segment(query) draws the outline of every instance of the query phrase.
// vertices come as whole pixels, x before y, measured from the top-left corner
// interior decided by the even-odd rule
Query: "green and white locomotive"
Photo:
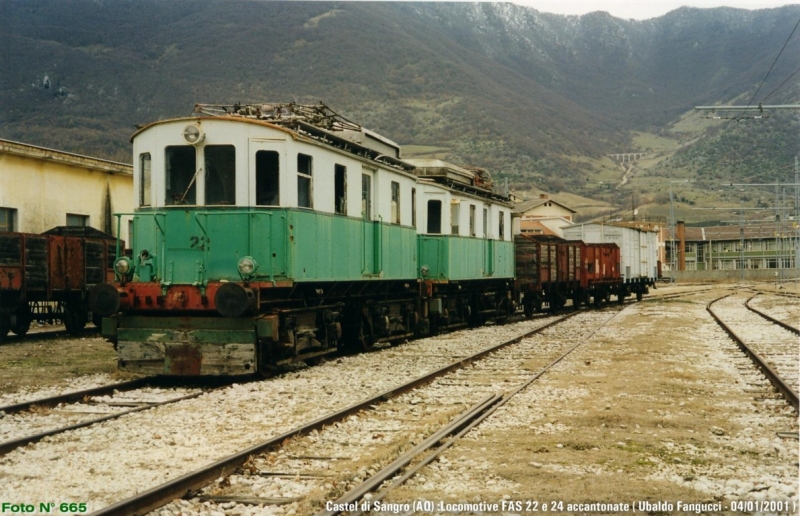
[[[116,281],[95,286],[89,294],[92,314],[103,317],[102,334],[116,343],[121,369],[157,374],[182,375],[243,374],[264,371],[280,363],[311,359],[343,349],[359,349],[504,317],[513,312],[514,249],[511,234],[511,201],[492,191],[491,179],[482,169],[466,169],[435,160],[402,160],[398,144],[341,117],[324,105],[273,104],[267,105],[197,105],[194,116],[154,122],[133,135],[135,212],[117,216],[129,224],[132,252],[115,260]]]

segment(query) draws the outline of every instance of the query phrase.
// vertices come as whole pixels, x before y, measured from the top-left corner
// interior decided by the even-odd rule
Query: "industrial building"
[[[131,165],[66,152],[12,141],[0,139],[0,231],[14,231],[30,233],[41,233],[58,226],[90,226],[116,236],[117,230],[113,213],[123,212],[130,213],[133,207],[133,178]]]

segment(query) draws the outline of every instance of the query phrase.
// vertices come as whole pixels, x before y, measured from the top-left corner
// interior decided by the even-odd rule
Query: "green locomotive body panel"
[[[160,281],[165,284],[186,284],[201,285],[210,281],[241,281],[236,264],[241,257],[250,256],[259,264],[254,279],[260,280],[319,281],[351,281],[369,279],[412,279],[417,277],[416,248],[416,232],[413,228],[299,209],[204,209],[172,209],[137,212],[133,219],[135,256],[147,249],[148,259],[137,258],[137,272],[139,281]]]
[[[419,235],[419,252],[420,268],[428,267],[427,274],[422,275],[422,279],[437,280],[471,280],[487,278],[513,278],[515,274],[514,267],[514,247],[512,242],[446,235]]]

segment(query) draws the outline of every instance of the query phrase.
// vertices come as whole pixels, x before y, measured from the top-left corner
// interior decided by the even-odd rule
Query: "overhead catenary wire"
[[[766,81],[773,69],[778,60],[781,56],[786,47],[800,24],[800,18],[794,27],[790,34],[784,43],[780,51],[771,65],[764,78],[761,82],[748,103],[747,109],[749,109],[763,85]]]
[[[800,72],[800,68],[799,68],[794,72],[778,86],[764,98],[762,102],[766,101],[768,99],[782,87],[793,77],[799,72]]]

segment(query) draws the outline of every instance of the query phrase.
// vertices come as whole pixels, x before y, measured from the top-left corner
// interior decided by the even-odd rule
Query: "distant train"
[[[570,299],[578,303],[629,293],[619,273],[619,250],[615,244],[542,243],[529,239],[516,247],[511,234],[512,201],[493,191],[491,176],[483,169],[458,167],[438,160],[403,160],[397,144],[342,117],[324,105],[268,104],[260,105],[196,105],[195,116],[154,122],[133,134],[135,210],[132,216],[132,258],[121,256],[113,263],[117,279],[93,286],[88,300],[93,316],[104,317],[101,333],[116,344],[121,369],[156,374],[182,375],[241,374],[267,370],[282,363],[309,360],[344,349],[367,349],[380,342],[392,342],[509,317],[521,303],[529,315],[546,304],[554,310]]]
[[[31,234],[11,232],[0,232],[0,344],[4,341],[10,331],[19,336],[25,336],[34,320],[55,323],[63,323],[68,331],[73,334],[79,333],[91,318],[87,302],[88,290],[96,284],[115,280],[113,265],[118,252],[116,238],[92,228],[76,227],[58,227],[42,234]]]

